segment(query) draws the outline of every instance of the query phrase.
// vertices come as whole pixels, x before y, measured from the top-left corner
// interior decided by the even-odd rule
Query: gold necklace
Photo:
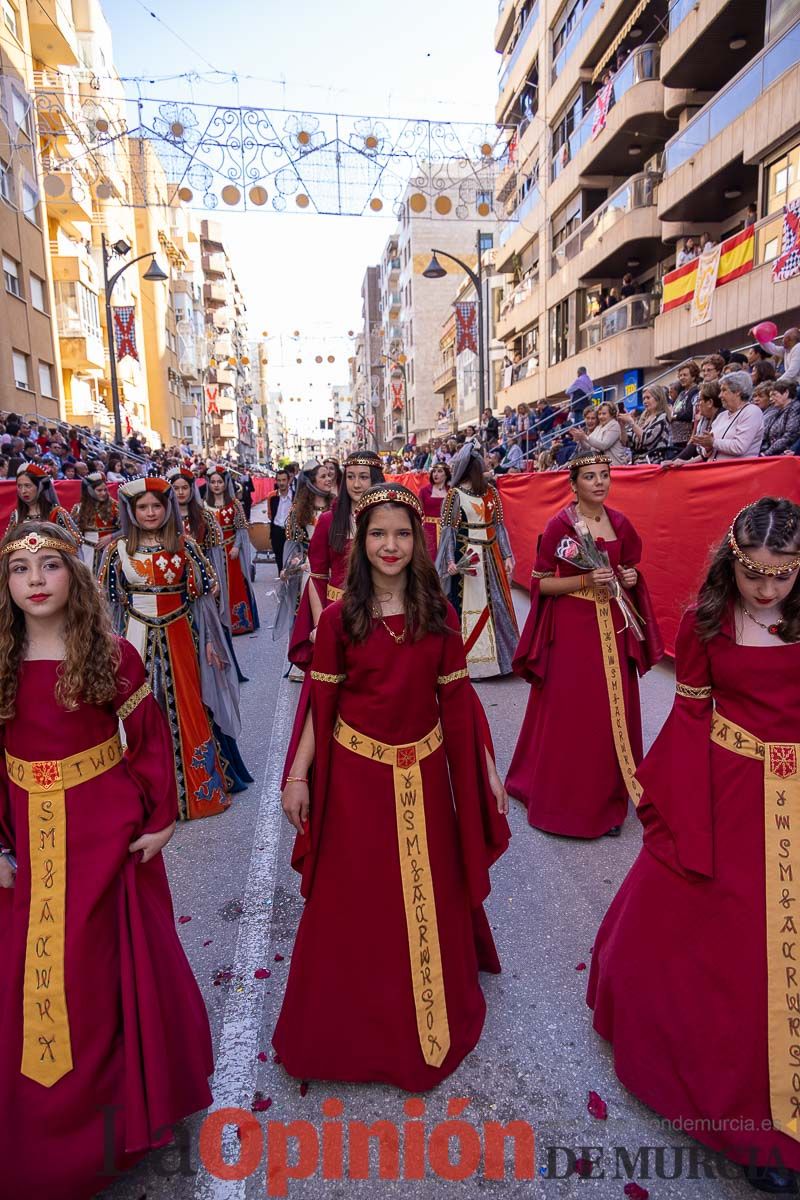
[[[401,645],[405,642],[406,634],[406,629],[405,624],[401,634],[396,634],[388,624],[380,612],[373,608],[373,616],[378,619],[395,643]]]
[[[754,617],[744,605],[742,605],[742,610],[747,617],[754,623],[767,631],[772,635],[778,635],[780,629],[783,624],[783,619],[775,623],[765,624]]]
[[[602,512],[600,515],[592,517],[584,513],[580,507],[576,505],[577,510],[580,516],[586,521],[593,520],[599,523],[602,518]]]

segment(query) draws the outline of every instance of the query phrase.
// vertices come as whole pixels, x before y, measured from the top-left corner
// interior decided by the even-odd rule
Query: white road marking
[[[212,1111],[227,1107],[250,1108],[258,1070],[257,1054],[266,996],[265,983],[254,979],[254,971],[263,964],[268,941],[283,813],[278,802],[284,751],[289,739],[297,698],[297,689],[282,679],[278,692],[267,760],[253,836],[253,845],[235,951],[233,973],[242,979],[245,989],[239,993],[232,987],[227,997],[212,1086],[213,1100]],[[201,1166],[195,1183],[194,1200],[244,1200],[247,1181],[224,1181],[212,1177]],[[230,1130],[231,1158],[235,1159],[239,1146]]]

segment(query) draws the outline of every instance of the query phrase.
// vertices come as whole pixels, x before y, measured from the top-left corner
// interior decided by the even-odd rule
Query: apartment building
[[[388,241],[380,262],[381,312],[385,365],[384,443],[397,449],[407,435],[423,441],[436,432],[439,397],[432,387],[439,372],[439,339],[442,322],[447,316],[456,293],[463,280],[463,272],[445,256],[441,261],[449,273],[442,279],[428,280],[422,274],[430,262],[433,247],[454,255],[474,270],[478,260],[478,239],[484,251],[494,245],[497,223],[492,202],[491,175],[482,164],[450,161],[446,180],[438,176],[435,169],[426,170],[405,192],[398,228]]]
[[[61,392],[59,350],[54,325],[54,297],[48,269],[47,221],[42,200],[42,181],[37,152],[37,124],[34,97],[34,64],[44,50],[42,25],[30,26],[25,0],[0,0],[0,250],[4,280],[0,293],[0,408],[28,415],[53,419],[59,417]],[[78,49],[74,38],[60,50],[64,57],[76,62]]]
[[[377,451],[382,447],[384,439],[385,419],[384,366],[381,314],[381,266],[369,266],[365,272],[361,288],[362,307],[361,314],[361,328],[355,340],[351,366],[351,390],[355,407],[362,414],[366,444]]]
[[[255,437],[250,409],[252,397],[246,305],[224,246],[222,224],[204,219],[201,224],[201,260],[204,283],[203,293],[206,316],[206,337],[210,355],[209,362],[208,386],[212,389],[211,411],[209,415],[209,436],[216,453],[239,453],[247,461],[252,461],[255,455]]]
[[[496,186],[496,199],[506,215],[498,236],[498,269],[511,273],[497,328],[515,362],[513,380],[498,396],[499,405],[560,397],[582,364],[606,396],[620,400],[687,353],[737,342],[757,318],[789,313],[799,299],[792,282],[772,288],[767,261],[777,253],[775,215],[792,186],[791,156],[800,122],[797,82],[797,4],[772,0],[560,0],[502,0],[494,37],[501,58],[496,118],[508,127],[508,145]],[[713,322],[690,330],[687,305],[660,313],[664,278],[675,265],[676,248],[689,233],[719,241],[744,228],[750,202],[759,204],[755,270],[715,297]]]

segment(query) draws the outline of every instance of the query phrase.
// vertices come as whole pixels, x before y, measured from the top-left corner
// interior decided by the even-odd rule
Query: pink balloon
[[[762,344],[774,340],[778,334],[778,327],[773,321],[763,321],[754,327],[752,331],[757,341]]]

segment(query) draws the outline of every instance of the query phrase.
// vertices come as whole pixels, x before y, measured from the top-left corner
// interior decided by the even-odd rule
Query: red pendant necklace
[[[767,625],[760,621],[752,615],[746,607],[742,606],[744,614],[753,622],[762,628],[767,630],[772,635],[778,635],[783,624],[783,620]]]

